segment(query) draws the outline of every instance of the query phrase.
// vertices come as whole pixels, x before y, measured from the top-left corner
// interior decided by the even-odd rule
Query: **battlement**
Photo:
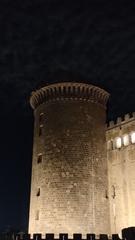
[[[122,236],[117,235],[119,234],[113,234],[110,236],[106,234],[101,234],[97,235],[93,233],[89,233],[84,236],[82,234],[78,233],[74,233],[72,237],[68,237],[70,236],[66,233],[60,233],[56,238],[55,234],[51,233],[45,234],[44,235],[39,233],[33,234],[34,235],[22,233],[15,234],[11,233],[7,234],[3,233],[0,233],[0,240],[21,240],[134,240],[135,238],[135,227],[129,227],[127,228],[122,229],[121,234]]]
[[[123,125],[134,120],[135,120],[135,112],[131,113],[129,115],[129,113],[124,115],[123,117],[119,117],[115,120],[117,121],[112,121],[108,122],[107,126],[107,130],[117,127],[121,125]]]
[[[42,88],[33,92],[30,98],[30,103],[33,109],[37,108],[38,106],[44,102],[52,101],[65,100],[81,100],[88,101],[101,104],[104,108],[106,105],[107,101],[109,97],[109,94],[104,90],[92,85],[82,83],[64,82],[62,83],[58,83],[49,85]]]
[[[128,238],[124,238],[120,239],[118,234],[112,234],[112,236],[108,236],[107,234],[102,234],[98,235],[92,234],[87,234],[85,238],[82,237],[82,234],[73,234],[73,237],[71,238],[68,237],[68,234],[59,234],[59,237],[57,238],[55,238],[54,234],[47,234],[44,236],[40,234],[33,234],[32,239],[30,234],[25,234],[21,236],[19,235],[16,236],[16,240],[129,240]]]

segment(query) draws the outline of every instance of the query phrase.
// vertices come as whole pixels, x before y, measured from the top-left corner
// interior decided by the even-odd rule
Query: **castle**
[[[135,221],[135,176],[134,172],[135,168],[135,115],[130,116],[127,114],[123,120],[118,118],[116,123],[112,122],[106,127],[106,105],[109,95],[106,91],[90,84],[67,82],[63,82],[46,86],[32,93],[30,100],[31,105],[34,110],[35,123],[34,128],[34,135],[33,156],[31,188],[29,224],[29,233],[53,233],[57,235],[62,232],[67,233],[72,236],[73,233],[83,233],[81,234],[94,233],[98,234],[107,233],[119,233],[121,229],[129,226],[133,226]]]

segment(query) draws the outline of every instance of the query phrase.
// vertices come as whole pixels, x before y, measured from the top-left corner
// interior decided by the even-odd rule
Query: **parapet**
[[[133,113],[128,114],[130,113],[124,115],[123,117],[119,117],[115,120],[117,121],[112,121],[108,122],[107,126],[107,130],[114,128],[127,123],[132,121],[135,120],[135,112],[131,112]]]
[[[83,83],[63,82],[62,83],[58,83],[49,85],[41,88],[40,89],[33,92],[30,98],[30,103],[33,109],[37,108],[40,104],[52,101],[67,100],[79,100],[88,101],[96,103],[98,103],[104,107],[105,109],[107,101],[109,97],[109,93],[108,93],[104,90],[95,86]]]
[[[109,236],[106,234],[101,234],[97,235],[93,233],[89,233],[85,235],[85,237],[81,236],[83,235],[79,233],[74,233],[72,237],[73,238],[69,238],[68,234],[66,233],[60,233],[58,237],[56,238],[55,239],[55,234],[51,233],[53,234],[50,233],[43,235],[39,233],[35,234],[33,234],[33,238],[30,234],[17,234],[15,237],[16,240],[134,240],[135,238],[135,227],[129,227],[121,230],[121,236],[120,236],[117,234],[113,234],[110,236]],[[7,237],[4,232],[4,234],[0,234],[0,239],[6,240],[11,238],[7,238]],[[12,234],[11,239],[13,236]]]
[[[25,234],[21,236],[17,235],[16,238],[16,240],[122,240],[122,239],[118,237],[120,236],[117,234],[112,234],[112,236],[108,236],[107,234],[101,234],[97,236],[94,234],[87,234],[85,238],[82,238],[82,234],[73,234],[73,238],[69,238],[68,235],[69,234],[59,234],[59,237],[57,238],[54,237],[54,234],[46,234],[44,238],[41,234],[33,234],[33,238],[31,238],[30,234]],[[123,240],[133,240],[129,238],[128,238],[124,238]]]

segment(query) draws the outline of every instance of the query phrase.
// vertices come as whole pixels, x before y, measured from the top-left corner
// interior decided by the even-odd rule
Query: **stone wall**
[[[117,119],[116,123],[110,122],[106,133],[107,141],[107,146],[108,150],[107,151],[109,179],[109,197],[110,205],[111,227],[111,232],[120,232],[122,228],[130,226],[134,226],[135,222],[135,115],[134,113],[130,115],[128,113],[123,119],[119,118]]]

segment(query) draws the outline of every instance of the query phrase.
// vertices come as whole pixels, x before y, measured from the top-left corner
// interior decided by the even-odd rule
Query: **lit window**
[[[135,143],[135,132],[132,132],[131,135],[131,142],[134,143]]]
[[[124,146],[130,145],[129,144],[129,136],[128,135],[124,135],[123,138],[123,142]]]
[[[117,138],[116,139],[116,148],[121,148],[122,144],[122,141],[120,137],[119,137]]]
[[[37,160],[37,162],[38,164],[42,162],[42,154],[39,154]]]
[[[39,197],[40,195],[40,188],[38,188],[36,196]]]
[[[43,131],[43,125],[40,125],[39,128],[39,136],[41,136]]]
[[[35,216],[35,220],[39,220],[39,210],[37,210]]]

